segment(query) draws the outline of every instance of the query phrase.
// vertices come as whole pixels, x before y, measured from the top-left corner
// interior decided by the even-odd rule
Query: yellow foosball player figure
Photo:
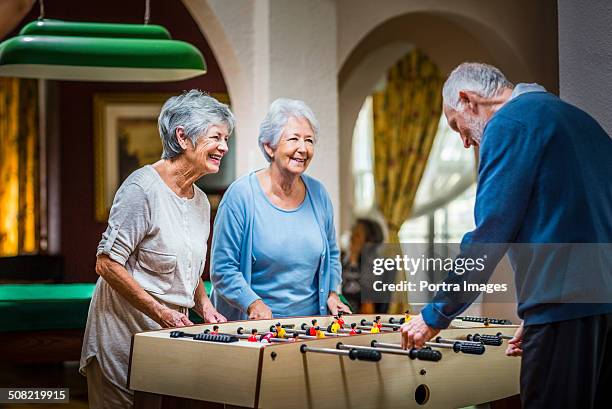
[[[318,326],[316,328],[315,326],[316,336],[318,338],[324,338],[326,337],[323,331],[322,332]]]
[[[408,308],[405,312],[404,321],[404,323],[409,322],[411,318],[410,311]]]
[[[341,327],[341,324],[339,324],[339,318],[338,316],[334,316],[332,326],[331,324],[331,329],[330,329],[332,333],[338,333],[338,331]]]
[[[376,324],[376,322],[373,322],[373,324],[371,328],[370,333],[380,333],[380,329]]]
[[[286,331],[284,328],[283,329],[280,322],[277,322],[275,325],[275,330],[277,339],[278,338],[287,338]]]
[[[379,332],[382,331],[382,327],[381,316],[376,316],[374,323],[375,323],[379,330]]]
[[[258,334],[257,329],[252,329],[251,334],[248,339],[248,342],[258,342]]]

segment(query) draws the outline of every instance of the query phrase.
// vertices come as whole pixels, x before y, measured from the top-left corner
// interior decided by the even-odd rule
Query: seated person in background
[[[260,127],[259,145],[270,166],[239,178],[229,187],[220,204],[215,222],[211,258],[212,301],[218,310],[230,320],[267,319],[273,316],[296,316],[319,315],[341,311],[350,312],[349,308],[341,302],[337,293],[341,279],[341,268],[335,234],[332,204],[326,190],[319,181],[304,174],[313,157],[319,129],[319,125],[311,109],[302,100],[278,99],[272,103],[269,111]]]
[[[343,257],[342,264],[342,293],[352,308],[355,312],[370,313],[385,313],[387,309],[387,303],[373,305],[371,300],[362,300],[362,288],[371,288],[374,277],[372,274],[361,274],[362,256],[372,258],[377,256],[378,245],[384,241],[384,237],[382,228],[378,222],[360,217],[355,223],[351,232],[349,252]],[[387,294],[381,294],[380,297],[387,297]]]

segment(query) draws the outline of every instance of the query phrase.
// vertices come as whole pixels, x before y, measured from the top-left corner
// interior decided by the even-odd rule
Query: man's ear
[[[478,106],[481,100],[480,96],[470,91],[462,90],[458,92],[461,103],[463,103],[467,110],[474,114],[478,114]]]
[[[189,139],[186,134],[183,127],[180,126],[175,129],[175,136],[181,148],[186,149],[189,147],[189,143],[190,143]]]
[[[270,158],[273,160],[274,156],[274,150],[267,144],[265,144],[263,145],[264,149]]]

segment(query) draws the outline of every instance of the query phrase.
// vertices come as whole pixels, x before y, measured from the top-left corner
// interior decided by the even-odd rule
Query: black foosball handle
[[[182,331],[175,330],[170,332],[170,338],[180,338],[185,336],[185,333]]]
[[[349,352],[349,358],[354,361],[355,359],[365,361],[377,362],[381,360],[382,355],[380,352],[376,351],[357,349],[351,349]]]
[[[485,346],[482,344],[477,344],[457,342],[453,346],[453,350],[456,352],[460,352],[468,354],[482,355],[485,351]]]
[[[234,336],[223,334],[218,334],[202,333],[194,336],[194,340],[203,341],[215,342],[222,343],[227,343],[238,342],[239,338]]]
[[[512,321],[505,319],[499,319],[484,317],[462,316],[464,317],[457,317],[457,319],[468,322],[486,323],[493,325],[512,325]]]
[[[442,360],[442,352],[428,348],[416,349],[410,349],[410,359],[417,359],[427,361],[432,361],[436,362]]]
[[[468,334],[467,339],[469,341],[481,342],[485,345],[497,346],[501,346],[503,342],[502,338],[496,335],[487,335],[473,334],[475,335]]]

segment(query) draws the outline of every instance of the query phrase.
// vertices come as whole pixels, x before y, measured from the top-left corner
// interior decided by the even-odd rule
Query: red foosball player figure
[[[248,339],[248,342],[258,342],[258,338],[257,336],[258,334],[257,329],[252,329],[251,334]]]
[[[357,333],[356,326],[358,325],[354,322],[352,323],[351,324],[351,328],[350,335],[356,335]]]
[[[333,322],[330,329],[332,333],[337,333],[341,326],[339,323],[339,317],[334,315]]]
[[[308,331],[308,335],[312,336],[316,336],[317,335],[316,330],[317,332],[317,322],[319,322],[315,319],[314,319],[311,321],[312,325],[309,329]]]
[[[323,330],[322,332],[318,326],[316,328],[315,326],[316,332],[316,337],[319,338],[324,338],[326,337],[324,333],[323,334]]]
[[[213,329],[211,332],[212,335],[218,335],[219,333],[219,326],[214,324]]]
[[[279,338],[286,338],[286,330],[283,328],[282,327],[280,322],[277,322],[275,325],[276,337]]]
[[[271,332],[267,332],[264,336],[263,335],[260,342],[265,343],[270,343],[272,342],[271,339],[272,338],[274,337],[275,333]]]

